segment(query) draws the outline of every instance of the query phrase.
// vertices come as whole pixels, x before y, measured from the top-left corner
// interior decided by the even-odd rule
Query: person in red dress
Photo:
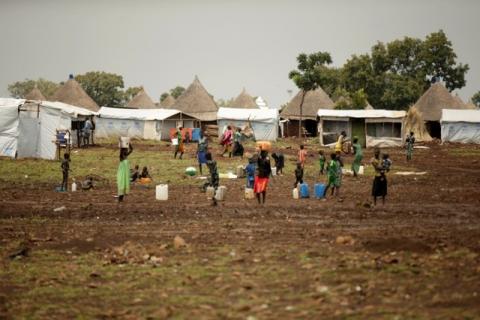
[[[257,175],[254,181],[254,192],[256,195],[259,204],[265,204],[266,194],[269,178],[271,174],[271,167],[270,160],[268,156],[268,152],[265,150],[260,151],[260,156],[257,161]]]

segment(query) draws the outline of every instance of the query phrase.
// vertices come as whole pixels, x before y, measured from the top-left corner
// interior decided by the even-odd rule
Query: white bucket
[[[217,189],[215,196],[215,199],[218,201],[224,201],[226,193],[227,188],[224,186],[219,186]]]
[[[214,187],[209,186],[208,188],[207,186],[206,192],[207,198],[208,200],[212,200],[215,194],[215,190]]]
[[[249,199],[254,199],[255,195],[254,197],[254,190],[251,188],[245,188],[245,199],[251,200]]]
[[[298,188],[294,188],[292,192],[293,199],[299,199],[299,192]]]
[[[77,185],[75,181],[74,181],[71,186],[71,190],[72,192],[76,192],[77,190]]]
[[[119,147],[122,148],[129,148],[130,140],[130,138],[128,137],[120,137],[119,140]]]
[[[364,173],[364,166],[363,165],[359,167],[358,175],[359,173],[359,175],[363,175]]]
[[[276,176],[277,174],[277,168],[276,167],[272,167],[271,170],[273,176]]]
[[[168,185],[166,184],[161,184],[156,186],[156,200],[159,200],[164,201],[168,200]]]
[[[172,140],[171,138],[172,144],[173,145],[175,146],[178,145],[178,138],[173,138]]]

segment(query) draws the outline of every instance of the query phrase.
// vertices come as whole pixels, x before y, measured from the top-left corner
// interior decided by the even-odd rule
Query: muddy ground
[[[326,201],[311,199],[294,200],[291,195],[292,173],[271,180],[266,206],[258,206],[254,200],[243,200],[243,180],[221,181],[228,188],[227,199],[214,208],[196,185],[170,185],[169,202],[154,201],[154,190],[135,187],[124,203],[116,204],[114,183],[89,192],[55,193],[49,185],[3,182],[0,187],[0,269],[0,318],[150,318],[206,319],[215,318],[254,319],[384,318],[389,319],[480,319],[480,148],[475,146],[441,145],[433,143],[426,149],[416,150],[413,163],[406,163],[401,149],[388,150],[398,171],[427,171],[425,175],[400,176],[392,172],[389,176],[389,192],[386,205],[372,206],[370,196],[372,176],[344,177],[340,201],[330,198]],[[308,182],[312,185],[316,179],[316,172],[309,172]],[[364,162],[368,163],[373,151],[367,149]],[[63,205],[65,210],[54,211]]]

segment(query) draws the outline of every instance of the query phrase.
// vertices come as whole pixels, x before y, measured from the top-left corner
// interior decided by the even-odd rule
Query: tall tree
[[[308,91],[315,90],[331,79],[326,77],[326,73],[324,67],[332,63],[331,55],[327,52],[317,52],[309,55],[302,53],[298,55],[297,59],[298,65],[296,70],[290,70],[289,77],[302,92],[302,95],[300,105],[299,132],[299,137],[302,137],[302,127],[303,105],[305,97]]]
[[[124,93],[122,90],[124,87],[123,77],[120,75],[104,72],[92,71],[81,75],[77,75],[75,78],[86,92],[99,106],[120,107],[124,100]]]
[[[17,98],[23,98],[36,86],[42,93],[46,98],[50,97],[58,88],[59,84],[42,78],[36,79],[38,80],[27,79],[23,81],[18,81],[8,85],[8,90],[11,96]]]

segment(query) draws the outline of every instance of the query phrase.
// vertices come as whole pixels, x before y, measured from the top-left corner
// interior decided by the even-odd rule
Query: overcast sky
[[[351,55],[368,52],[376,41],[386,42],[405,36],[424,38],[429,33],[443,29],[452,42],[459,61],[470,65],[466,87],[459,92],[464,101],[480,90],[480,18],[480,1],[472,0],[445,1],[441,0],[425,0],[277,1],[232,1],[222,0],[200,1],[126,1],[0,0],[0,96],[8,96],[7,85],[18,80],[42,77],[55,81],[66,80],[69,73],[78,74],[94,70],[106,71],[123,75],[126,86],[143,85],[151,97],[157,102],[161,93],[177,85],[188,86],[196,74],[209,92],[217,99],[237,96],[244,86],[251,95],[261,95],[274,107],[289,101],[288,90],[298,91],[286,75],[295,67],[297,53],[304,52],[329,51],[336,66],[341,66]]]

